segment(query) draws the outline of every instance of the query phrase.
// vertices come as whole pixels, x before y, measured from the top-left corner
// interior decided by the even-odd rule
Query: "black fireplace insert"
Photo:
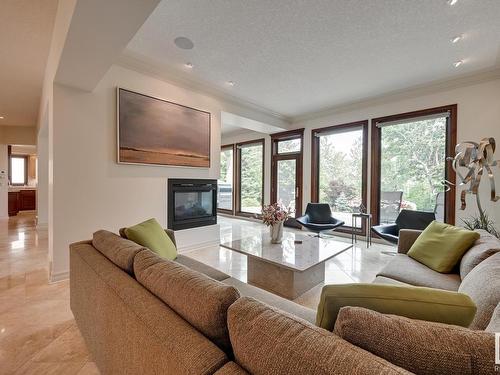
[[[175,230],[185,229],[215,224],[217,223],[217,180],[207,179],[168,179],[168,228]]]

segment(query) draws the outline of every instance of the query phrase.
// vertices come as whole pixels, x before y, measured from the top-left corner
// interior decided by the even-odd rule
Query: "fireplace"
[[[185,229],[215,224],[217,223],[217,180],[207,179],[168,179],[168,228],[175,230]]]

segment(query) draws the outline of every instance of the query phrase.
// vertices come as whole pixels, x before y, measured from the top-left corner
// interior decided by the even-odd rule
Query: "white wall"
[[[363,120],[451,104],[458,104],[457,141],[462,142],[467,140],[478,141],[485,137],[493,137],[500,143],[500,79],[489,82],[438,92],[417,97],[397,100],[397,98],[389,103],[363,107],[353,110],[338,113],[306,121],[297,122],[293,124],[293,128],[306,128],[304,136],[304,183],[303,200],[305,205],[310,201],[311,161],[311,129]],[[500,227],[500,203],[494,204],[489,201],[488,182],[484,178],[481,193],[483,205],[496,221],[498,227]],[[475,212],[473,201],[471,199],[466,212],[459,210],[459,196],[457,196],[457,224],[460,224],[460,217],[465,217]],[[495,171],[498,186],[500,189],[500,168]],[[500,148],[496,153],[496,158],[500,160]]]
[[[3,144],[0,144],[0,219],[8,218],[8,154],[7,145]]]
[[[153,217],[157,218],[161,225],[166,226],[167,178],[217,178],[219,174],[220,144],[220,111],[228,111],[228,105],[216,99],[174,85],[119,66],[113,66],[92,93],[54,84],[53,130],[49,132],[53,147],[52,156],[49,155],[49,163],[53,162],[53,188],[49,212],[49,240],[51,263],[51,280],[57,280],[67,276],[69,261],[68,245],[72,242],[91,238],[93,232],[99,229],[114,230]],[[116,163],[116,86],[129,89],[199,109],[211,112],[211,169],[153,166],[120,165]]]
[[[48,111],[46,111],[45,116],[44,123],[40,129],[37,139],[37,150],[38,154],[37,173],[38,178],[37,197],[37,228],[41,229],[43,228],[47,228],[48,224],[48,208],[49,204],[48,185],[49,168],[48,159],[48,148],[49,144],[48,135]]]

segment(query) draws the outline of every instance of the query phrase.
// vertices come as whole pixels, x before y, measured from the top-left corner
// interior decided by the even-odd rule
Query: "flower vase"
[[[283,238],[283,226],[284,222],[283,221],[279,221],[274,224],[270,226],[270,231],[271,243],[276,244],[278,244],[282,242]]]

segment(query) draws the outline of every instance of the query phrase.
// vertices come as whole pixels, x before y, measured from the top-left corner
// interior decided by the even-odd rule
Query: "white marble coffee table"
[[[271,244],[269,234],[249,237],[221,244],[224,247],[246,255],[248,259],[247,279],[248,283],[282,296],[289,299],[294,299],[318,284],[324,281],[325,273],[325,261],[351,248],[352,244],[342,242],[331,239],[318,238],[291,232],[285,232],[283,242],[279,244]]]

